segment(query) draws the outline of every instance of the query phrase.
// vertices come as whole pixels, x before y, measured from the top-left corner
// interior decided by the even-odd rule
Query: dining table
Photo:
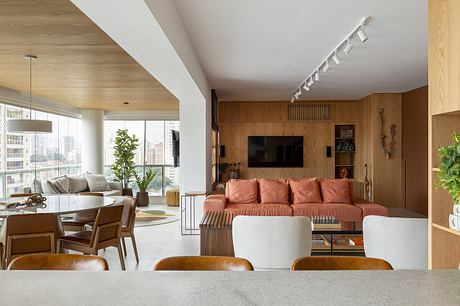
[[[0,271],[1,292],[0,297],[0,305],[98,305],[232,305],[353,305],[407,305],[411,306],[430,305],[459,305],[460,270],[440,270],[424,271],[396,270],[394,271],[271,271],[237,272],[201,271],[174,272],[166,271],[125,272],[119,271],[92,272],[84,271]]]
[[[44,205],[40,207],[30,207],[6,208],[6,203],[15,203],[17,202],[21,203],[28,199],[25,197],[17,197],[0,199],[0,219],[5,218],[11,215],[38,213],[51,213],[59,215],[63,215],[86,211],[94,210],[104,206],[112,205],[116,203],[115,199],[111,197],[105,197],[82,195],[72,195],[60,194],[58,195],[45,195],[46,200],[44,201]]]

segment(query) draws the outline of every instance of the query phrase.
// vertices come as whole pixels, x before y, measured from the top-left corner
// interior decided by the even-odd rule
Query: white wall
[[[210,87],[192,45],[185,28],[173,2],[169,0],[138,0],[122,1],[100,0],[71,0],[81,10],[165,87],[180,100],[181,140],[180,148],[181,158],[181,191],[204,190],[210,190],[211,186],[210,166],[211,162],[210,137],[211,133],[210,114]]]
[[[92,172],[90,173],[103,174],[104,156],[104,110],[85,109],[81,109],[82,119],[82,136],[81,140],[82,156],[82,170]]]

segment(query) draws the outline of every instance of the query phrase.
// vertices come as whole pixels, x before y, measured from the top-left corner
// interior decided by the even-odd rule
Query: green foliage
[[[125,128],[124,130],[117,130],[117,135],[115,139],[115,145],[114,149],[115,161],[111,168],[113,171],[116,178],[115,180],[121,182],[124,189],[128,188],[129,183],[132,177],[136,175],[135,168],[135,164],[134,160],[135,152],[139,145],[139,139],[134,135],[130,136]]]
[[[456,134],[453,134],[452,137],[454,141],[453,143],[447,146],[439,148],[440,162],[440,170],[438,176],[438,186],[448,191],[454,202],[456,204],[460,203],[460,135]]]
[[[136,172],[135,174],[136,182],[139,188],[139,191],[142,192],[146,192],[146,189],[147,191],[149,185],[152,181],[156,175],[156,172],[152,169],[148,169],[144,177],[142,179]]]

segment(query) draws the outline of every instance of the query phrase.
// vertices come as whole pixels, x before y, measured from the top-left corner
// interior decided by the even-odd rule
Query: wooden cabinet
[[[451,137],[452,133],[460,133],[460,37],[459,33],[460,25],[460,0],[429,0],[429,61],[428,65],[429,95],[429,187],[429,267],[435,269],[458,269],[460,262],[460,232],[449,229],[448,224],[448,216],[452,211],[453,202],[446,191],[436,187],[439,160],[438,151],[439,147],[447,145],[452,141]]]

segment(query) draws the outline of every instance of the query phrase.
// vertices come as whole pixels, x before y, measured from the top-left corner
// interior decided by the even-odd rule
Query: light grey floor
[[[130,239],[126,239],[127,249],[128,253],[125,260],[127,270],[140,270],[138,271],[152,270],[155,263],[160,259],[164,257],[186,255],[199,255],[200,241],[199,236],[182,236],[180,233],[180,221],[172,223],[154,226],[136,228],[135,232],[138,248],[140,261],[137,265],[135,259]],[[109,248],[105,251],[100,251],[99,255],[104,256],[107,260],[111,270],[121,270],[120,266],[118,254],[115,248]],[[405,209],[390,209],[390,216],[401,217],[425,217]],[[165,205],[150,205],[148,209],[154,209],[179,210],[176,208],[172,208]]]
[[[152,270],[155,262],[164,257],[186,255],[199,255],[199,236],[182,236],[180,233],[180,221],[167,224],[135,228],[135,233],[139,256],[139,264],[136,263],[134,253],[130,239],[126,237],[127,255],[125,258],[126,270],[138,270],[143,271],[148,270]],[[105,252],[101,250],[98,255],[105,257],[109,264],[110,270],[121,270],[118,254],[116,248],[108,248]],[[179,213],[178,208],[172,208],[165,205],[150,205],[148,209],[154,209],[175,210]]]

